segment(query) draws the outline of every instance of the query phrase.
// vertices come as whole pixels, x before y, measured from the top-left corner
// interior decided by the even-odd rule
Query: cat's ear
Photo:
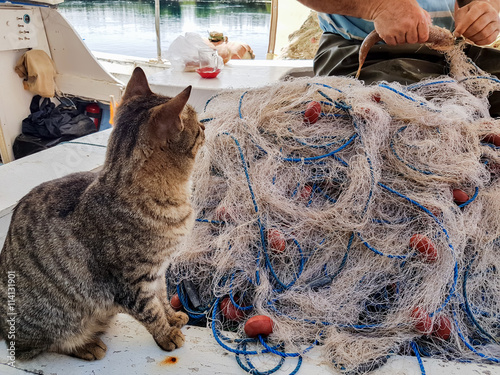
[[[132,75],[128,83],[124,94],[122,97],[123,100],[126,100],[134,96],[141,95],[148,95],[153,94],[151,90],[148,83],[147,78],[144,72],[140,67],[136,67],[134,70]]]
[[[153,118],[155,135],[161,140],[170,140],[175,139],[184,128],[184,126],[180,116],[189,98],[191,92],[192,86],[189,86],[176,96],[165,103],[155,108],[155,112]]]

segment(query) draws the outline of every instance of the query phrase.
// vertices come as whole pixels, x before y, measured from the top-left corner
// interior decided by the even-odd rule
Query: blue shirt
[[[347,39],[354,39],[363,40],[374,28],[373,22],[359,18],[354,17],[323,13],[318,13],[319,23],[323,31],[338,34]],[[454,5],[455,0],[418,0],[419,5],[431,15],[433,24],[439,26],[452,30],[454,26],[454,21],[453,17]]]

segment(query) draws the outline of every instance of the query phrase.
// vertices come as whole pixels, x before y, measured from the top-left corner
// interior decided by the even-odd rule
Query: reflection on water
[[[84,40],[90,49],[96,51],[152,58],[156,57],[155,8],[155,0],[113,0],[109,1],[99,0],[90,1],[74,0],[66,0],[60,6],[60,11],[69,21]],[[265,2],[240,2],[224,3],[217,1],[174,1],[160,0],[161,24],[161,39],[162,51],[166,51],[172,40],[186,32],[196,32],[203,36],[208,36],[209,31],[223,32],[230,40],[248,43],[253,49],[257,59],[265,59],[268,44],[270,19],[270,0]]]

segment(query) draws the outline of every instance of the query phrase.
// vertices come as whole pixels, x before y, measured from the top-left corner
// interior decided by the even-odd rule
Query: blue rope
[[[212,96],[206,101],[203,111],[204,112],[206,112],[206,109],[209,103],[214,99],[220,95],[218,94],[216,94]]]
[[[267,246],[263,246],[263,249],[265,260],[266,265],[270,272],[270,273],[281,288],[284,290],[288,289],[296,283],[303,271],[306,260],[301,247],[299,243],[295,238],[293,241],[296,245],[300,256],[300,260],[299,269],[297,273],[293,279],[287,284],[285,284],[281,281],[279,277],[275,272],[274,268],[272,265],[268,252]],[[281,290],[276,290],[279,291]]]
[[[197,222],[198,222],[214,224],[218,225],[225,224],[225,222],[223,221],[211,220],[199,218],[198,218],[194,220]]]
[[[236,349],[232,348],[224,343],[223,344],[223,340],[230,342],[240,342],[242,339],[231,339],[225,336],[216,328],[217,316],[220,304],[220,296],[214,303],[212,313],[212,324],[211,326],[213,335],[219,345],[225,349],[235,354],[250,355],[255,355],[260,354],[256,351],[252,351]],[[267,353],[265,350],[260,353]]]
[[[490,80],[497,83],[500,83],[500,80],[494,77],[482,76],[477,76],[473,77],[468,77],[461,80],[458,82],[461,83],[469,80],[476,79],[481,79]]]
[[[428,215],[436,222],[445,236],[450,250],[453,257],[454,265],[454,275],[452,284],[448,295],[445,300],[439,308],[435,311],[429,314],[431,317],[443,310],[448,303],[455,292],[458,279],[458,263],[455,256],[455,251],[450,239],[448,232],[439,219],[430,211],[425,207],[419,203],[410,198],[379,182],[378,185],[390,192],[402,198],[426,213]]]
[[[476,187],[473,196],[468,200],[465,202],[457,206],[460,208],[464,207],[468,205],[476,199],[478,195],[478,191],[479,191],[478,187]]]
[[[348,113],[352,108],[351,106],[342,101],[335,101],[334,103],[336,107],[337,108],[342,110]]]
[[[419,348],[416,343],[412,341],[411,344],[412,349],[418,361],[421,372],[421,375],[426,375],[425,369],[423,363],[419,350]]]
[[[452,309],[455,325],[457,329],[457,333],[459,337],[466,347],[470,350],[475,354],[484,359],[495,363],[500,363],[500,359],[486,355],[486,354],[480,352],[473,347],[464,336],[459,326],[457,318],[457,314],[455,310],[455,308]]]
[[[318,186],[315,187],[317,188],[313,191],[316,191],[320,193],[323,196],[331,203],[336,203],[337,201],[338,200],[331,197]]]
[[[294,162],[315,161],[323,159],[331,156],[335,156],[335,154],[343,150],[344,149],[354,141],[358,136],[359,135],[355,134],[354,135],[350,137],[348,141],[338,148],[325,154],[313,157],[301,158],[283,157],[282,160],[287,161]],[[343,162],[343,164],[345,163],[347,167],[347,163]]]
[[[230,283],[229,296],[232,303],[236,308],[242,311],[247,311],[252,309],[253,307],[253,305],[246,306],[242,306],[237,303],[234,298],[233,291],[233,282],[236,272],[234,272],[231,274]]]
[[[494,146],[496,145],[484,142],[481,142],[481,145],[489,147],[495,150],[499,150],[500,148],[499,146]]]
[[[434,173],[430,171],[424,170],[419,169],[408,163],[400,157],[395,148],[394,141],[396,136],[407,128],[407,126],[404,126],[399,129],[398,129],[394,135],[391,139],[390,146],[390,148],[392,152],[396,157],[396,158],[408,167],[413,170],[426,175],[434,175]]]
[[[343,258],[339,267],[336,272],[333,275],[329,276],[333,279],[338,276],[345,266],[346,263],[351,249],[354,238],[354,232],[352,232],[350,237],[349,239],[347,248]]]
[[[268,345],[267,344],[264,340],[261,334],[260,336],[259,334],[258,338],[261,344],[270,352],[284,358],[291,357],[300,357],[300,354],[296,352],[294,353],[288,353],[276,350]],[[309,351],[315,345],[311,346],[303,352]]]
[[[322,91],[320,90],[318,90],[318,93],[330,102],[325,104],[332,105],[333,105],[332,102],[333,104],[333,99],[332,99],[326,94]]]
[[[481,334],[488,339],[498,344],[499,343],[496,339],[483,329],[483,328],[475,318],[470,306],[468,299],[467,288],[467,283],[469,276],[470,269],[478,254],[478,252],[476,252],[468,264],[465,270],[463,279],[462,290],[463,298],[464,300],[463,309],[470,320],[476,327]]]
[[[386,84],[379,84],[378,86],[389,90],[395,93],[396,93],[402,97],[411,101],[415,103],[418,103],[419,106],[424,107],[433,112],[442,112],[439,110],[430,108],[426,103],[417,100],[406,94],[391,87]]]
[[[199,311],[194,311],[189,308],[189,302],[187,297],[184,291],[180,286],[180,284],[177,284],[176,287],[180,302],[182,303],[184,309],[190,318],[195,319],[193,320],[198,320],[206,317],[206,313],[209,309],[210,307],[209,306]]]
[[[214,337],[219,345],[230,352],[237,355],[245,355],[243,356],[271,353],[279,355],[283,360],[286,356],[277,354],[280,353],[284,354],[276,350],[276,347],[271,347],[266,344],[264,349],[262,351],[258,352],[254,350],[246,350],[246,344],[249,342],[263,342],[261,335],[257,336],[259,341],[255,339],[231,339],[222,335],[216,327],[217,318],[220,302],[220,298],[217,298],[214,304],[212,312],[212,332]],[[239,343],[246,342],[242,345],[238,345],[236,349],[229,346],[224,343],[223,340],[230,342],[235,342]],[[300,368],[302,363],[302,359],[299,354],[298,364],[295,369],[289,375],[293,375],[297,373]],[[254,373],[251,368],[247,371],[246,367],[241,365],[237,358],[236,359],[241,368],[254,375]],[[246,362],[251,366],[252,366],[249,361]]]
[[[308,83],[307,86],[314,85],[320,86],[322,87],[331,89],[336,91],[340,93],[342,93],[344,92],[338,89],[333,87],[326,84],[320,83]]]
[[[251,362],[249,356],[245,354],[244,356],[247,366],[241,362],[240,355],[242,354],[236,354],[235,357],[238,364],[243,370],[251,374],[260,375],[269,375],[274,373],[280,369],[284,363],[285,358],[281,357],[279,363],[273,368],[269,370],[265,371],[258,371],[255,367]],[[255,340],[248,339],[244,339],[238,344],[237,349],[246,351],[246,344],[249,342],[254,342]]]
[[[458,81],[451,79],[449,80],[445,80],[430,82],[421,83],[417,83],[406,86],[406,87],[408,90],[412,90],[417,89],[423,87],[434,85],[449,83],[455,83]]]
[[[239,118],[242,119],[243,119],[242,112],[241,113],[242,102],[244,97],[248,92],[249,91],[245,91],[241,96],[239,101],[238,110]]]
[[[363,245],[376,254],[382,256],[392,259],[396,259],[403,260],[408,258],[409,257],[408,253],[407,255],[396,255],[386,254],[376,249],[366,242],[359,232],[358,231],[357,236],[361,241],[362,241]]]
[[[238,140],[234,136],[227,132],[224,132],[223,135],[227,135],[231,137],[235,143],[237,147],[239,155],[245,175],[247,183],[256,214],[257,214],[257,221],[260,233],[261,241],[262,246],[266,249],[264,231],[260,216],[258,207],[255,196],[250,179],[247,165],[242,149]],[[259,266],[260,260],[260,252],[259,250],[256,261],[257,266],[256,273],[256,281],[258,285],[260,282]],[[243,97],[244,93],[240,99],[240,101]]]

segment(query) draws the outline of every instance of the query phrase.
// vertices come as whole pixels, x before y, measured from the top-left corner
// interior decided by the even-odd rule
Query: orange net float
[[[110,117],[109,122],[111,126],[114,126],[114,116],[116,111],[120,104],[119,102],[115,102],[114,96],[112,95],[110,95]]]

